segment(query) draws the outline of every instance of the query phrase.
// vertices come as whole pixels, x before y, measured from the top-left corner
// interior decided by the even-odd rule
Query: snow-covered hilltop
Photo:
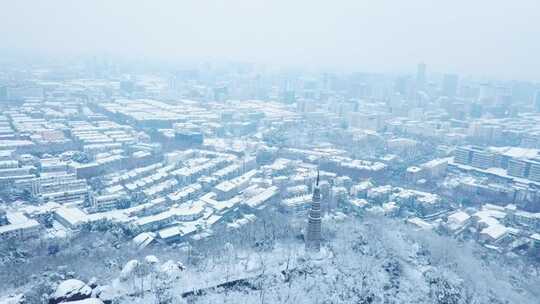
[[[220,302],[265,303],[536,303],[537,290],[533,288],[539,282],[536,270],[516,261],[499,259],[490,252],[471,242],[461,243],[428,231],[420,231],[398,221],[382,217],[361,220],[353,217],[328,217],[323,218],[323,247],[330,254],[320,259],[314,259],[305,251],[303,241],[295,237],[300,232],[296,227],[268,221],[266,231],[255,228],[187,248],[156,247],[147,251],[138,251],[124,255],[124,260],[104,277],[82,278],[81,274],[90,274],[75,261],[38,277],[16,289],[10,289],[14,295],[22,292],[25,304],[46,299],[51,303],[89,304],[106,303],[212,303]],[[94,275],[107,267],[104,259],[101,264],[95,264]],[[13,303],[4,298],[2,303]],[[109,258],[114,258],[114,251]]]

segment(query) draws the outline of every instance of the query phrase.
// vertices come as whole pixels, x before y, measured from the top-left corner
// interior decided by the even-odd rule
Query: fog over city
[[[540,22],[538,1],[339,0],[335,1],[280,0],[196,1],[19,1],[0,1],[0,304],[144,304],[209,303],[514,304],[540,304]]]
[[[434,70],[537,81],[540,77],[540,59],[534,55],[540,52],[538,2],[534,0],[521,0],[510,3],[503,0],[468,1],[464,0],[437,2],[427,0],[393,1],[342,0],[332,3],[325,1],[244,0],[238,1],[211,0],[207,1],[162,1],[158,5],[150,1],[53,1],[23,1],[3,2],[0,24],[1,50],[41,51],[53,54],[88,54],[95,52],[125,56],[145,56],[166,60],[186,62],[186,58],[202,60],[209,58],[286,65],[305,65],[314,68],[360,69],[375,72],[402,72],[411,68],[414,62],[429,62]]]

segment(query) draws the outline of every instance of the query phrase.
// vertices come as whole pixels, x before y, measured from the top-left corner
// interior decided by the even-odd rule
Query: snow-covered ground
[[[332,303],[469,303],[474,300],[480,303],[538,303],[538,293],[533,287],[539,282],[537,274],[524,273],[525,265],[493,260],[490,256],[476,252],[483,249],[474,244],[459,244],[454,240],[426,231],[416,231],[404,224],[391,219],[379,218],[364,219],[349,218],[338,220],[326,219],[324,223],[324,257],[313,260],[305,252],[303,241],[293,231],[289,236],[281,234],[279,238],[272,239],[271,228],[263,234],[245,231],[231,237],[226,241],[217,239],[208,244],[186,248],[156,248],[148,250],[146,256],[134,251],[132,258],[125,259],[117,270],[111,270],[111,278],[98,279],[91,295],[133,304],[163,302],[182,303],[188,299],[193,303]],[[54,276],[50,276],[53,292],[66,294],[64,286],[73,284],[68,280],[58,286]],[[35,286],[30,283],[17,291],[26,292]],[[6,300],[2,304],[12,304],[14,299]],[[78,284],[81,291],[88,284]],[[259,246],[262,240],[271,245]]]

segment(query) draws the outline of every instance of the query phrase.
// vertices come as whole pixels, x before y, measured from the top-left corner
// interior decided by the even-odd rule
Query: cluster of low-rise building
[[[139,233],[135,240],[142,247],[155,241],[170,242],[194,241],[233,231],[255,223],[270,208],[302,220],[312,203],[315,178],[318,170],[321,212],[328,215],[338,211],[363,216],[385,216],[396,217],[420,229],[430,229],[457,237],[474,239],[490,249],[517,253],[540,247],[540,136],[538,108],[532,107],[524,96],[532,97],[532,88],[516,86],[515,91],[494,89],[515,84],[494,85],[465,80],[458,86],[458,75],[445,75],[431,83],[425,80],[425,64],[416,82],[404,76],[392,79],[377,75],[283,75],[273,72],[259,74],[252,72],[223,74],[213,71],[178,71],[165,75],[126,75],[108,71],[98,77],[61,76],[62,81],[25,73],[27,82],[0,84],[0,144],[0,235],[4,239],[70,236],[70,231],[84,229],[107,221],[130,226]],[[507,101],[513,98],[518,106],[511,108]]]

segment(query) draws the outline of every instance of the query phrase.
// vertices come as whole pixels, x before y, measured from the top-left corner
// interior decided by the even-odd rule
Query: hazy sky
[[[540,0],[268,0],[126,1],[84,1],[66,0],[52,1],[0,0],[0,48],[6,50],[36,50],[57,53],[102,53],[157,57],[178,60],[203,59],[207,58],[281,64],[293,64],[372,71],[414,71],[417,62],[424,61],[431,70],[520,78],[540,81]]]

